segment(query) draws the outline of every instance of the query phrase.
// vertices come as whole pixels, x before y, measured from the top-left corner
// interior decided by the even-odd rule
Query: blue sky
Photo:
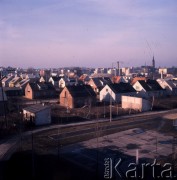
[[[36,67],[52,67],[75,66],[100,67],[111,67],[113,62],[122,61],[121,66],[138,66],[146,64],[151,64],[152,57],[154,53],[157,66],[176,66],[177,58],[177,0],[171,0],[106,0],[0,0],[0,66]]]

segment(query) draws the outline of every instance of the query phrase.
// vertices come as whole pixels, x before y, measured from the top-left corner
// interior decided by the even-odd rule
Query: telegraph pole
[[[111,89],[110,100],[110,122],[112,122],[112,91]]]

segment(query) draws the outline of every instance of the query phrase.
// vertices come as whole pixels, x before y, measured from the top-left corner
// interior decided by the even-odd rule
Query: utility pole
[[[110,100],[110,123],[112,120],[112,91],[111,89]]]
[[[34,147],[34,140],[33,129],[31,134],[32,148],[32,177],[34,180],[35,176],[35,160]]]
[[[153,109],[155,98],[153,94],[152,101],[151,112]]]
[[[58,155],[58,159],[59,161],[60,153],[60,146],[59,137],[60,139],[59,134],[59,117],[58,119],[58,123],[57,136],[58,136],[57,139],[57,147],[58,153],[57,151]]]

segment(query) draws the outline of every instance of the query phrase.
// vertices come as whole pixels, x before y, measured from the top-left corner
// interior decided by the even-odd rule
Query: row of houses
[[[154,80],[139,80],[135,82],[133,83],[135,84],[125,83],[121,82],[117,84],[115,83],[108,83],[103,86],[102,89],[99,89],[100,85],[95,88],[95,86],[84,85],[72,86],[68,86],[64,88],[60,95],[60,105],[71,108],[84,106],[85,105],[91,105],[96,99],[99,101],[121,103],[122,97],[122,96],[137,97],[147,100],[154,98],[164,97],[164,96],[168,95],[168,91],[159,84],[158,81]],[[177,86],[173,83],[174,87],[171,94],[176,95],[173,91],[176,92],[177,88]],[[98,94],[98,88],[99,90],[99,97]]]
[[[3,79],[2,80],[2,85],[5,92],[7,96],[11,96],[16,95],[18,96],[23,95],[29,99],[52,98],[58,97],[59,94],[63,94],[63,90],[67,87],[67,91],[75,91],[74,87],[75,88],[79,87],[77,91],[87,90],[88,91],[89,85],[93,91],[96,95],[97,101],[110,101],[110,96],[113,102],[119,103],[121,100],[121,96],[123,95],[146,98],[146,99],[154,97],[159,97],[169,95],[177,95],[177,85],[176,81],[162,79],[152,80],[148,79],[145,77],[136,77],[129,81],[123,76],[116,76],[94,77],[90,77],[84,73],[80,78],[70,79],[64,76],[60,77],[56,76],[49,78],[47,83],[43,77],[40,78],[35,76],[19,76],[21,77],[13,76],[9,76]],[[59,102],[63,102],[61,97]],[[93,93],[91,92],[91,93],[93,97]]]

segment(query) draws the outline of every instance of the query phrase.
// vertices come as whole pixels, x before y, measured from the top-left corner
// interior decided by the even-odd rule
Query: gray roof
[[[55,82],[61,81],[59,80],[63,77],[52,76],[54,77],[52,77],[53,81],[57,81]]]
[[[157,91],[164,90],[162,88],[156,80],[152,80],[148,79],[147,81],[142,80],[138,80],[138,81],[141,85],[146,91]]]
[[[176,89],[177,88],[173,82],[174,81],[168,80],[166,81],[169,86],[174,89]]]
[[[92,88],[90,87],[92,86],[86,85],[79,85],[77,86],[68,86],[66,87],[70,93],[73,97],[96,97],[96,95]]]
[[[92,78],[92,79],[97,87],[103,87],[104,85],[112,83],[110,78],[108,77],[100,78],[102,77],[98,77],[96,78]]]
[[[115,83],[116,84],[109,84],[108,86],[116,93],[127,93],[136,92],[136,91],[132,86],[130,83],[126,83],[120,82],[119,84]]]
[[[50,83],[46,82],[42,83],[43,82],[37,82],[35,83],[29,83],[29,84],[33,91],[48,91],[53,90],[54,91],[55,90],[54,86]]]
[[[50,107],[51,106],[46,106],[41,104],[37,104],[35,105],[29,106],[22,109],[28,111],[32,113],[36,113],[42,111],[46,109],[49,109]]]

